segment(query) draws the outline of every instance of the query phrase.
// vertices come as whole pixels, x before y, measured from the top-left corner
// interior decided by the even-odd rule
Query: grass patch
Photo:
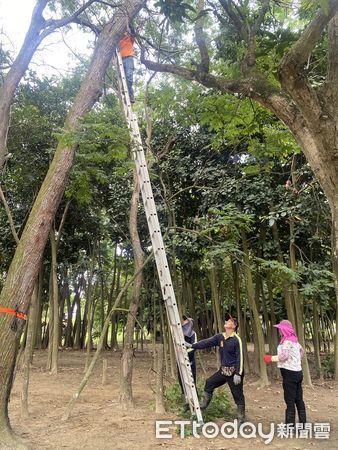
[[[225,385],[214,391],[213,397],[207,409],[203,413],[204,422],[213,421],[217,419],[231,420],[235,417],[229,399],[229,394],[228,387]],[[183,418],[190,419],[190,410],[187,412],[184,411],[184,406],[185,402],[181,393],[181,389],[179,383],[174,383],[166,387],[165,392],[165,406],[167,410],[178,414]],[[197,387],[199,399],[201,399],[204,388],[204,380],[198,380]]]

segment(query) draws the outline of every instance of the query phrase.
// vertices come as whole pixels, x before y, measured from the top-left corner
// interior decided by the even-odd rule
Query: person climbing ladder
[[[135,40],[134,36],[130,31],[126,31],[123,37],[119,42],[119,50],[123,63],[123,65],[127,82],[128,90],[131,103],[135,103],[135,99],[133,87],[134,63],[134,44]]]

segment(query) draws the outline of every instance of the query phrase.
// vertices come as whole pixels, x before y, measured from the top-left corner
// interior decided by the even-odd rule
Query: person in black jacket
[[[196,370],[195,351],[191,347],[197,340],[196,332],[194,330],[194,320],[183,313],[182,318],[182,329],[185,341],[188,346],[187,350],[190,364],[194,382],[196,386]],[[184,397],[184,390],[182,382],[181,375],[178,368],[178,378],[182,393]],[[183,410],[188,411],[189,409],[189,404],[186,403]]]
[[[241,338],[236,333],[238,324],[236,319],[229,315],[229,319],[225,321],[224,328],[225,332],[217,334],[210,338],[202,340],[190,346],[196,350],[217,346],[219,347],[221,366],[218,371],[214,373],[211,377],[206,380],[203,396],[201,403],[201,409],[206,409],[212,398],[214,389],[228,383],[230,389],[234,400],[237,406],[238,420],[242,424],[245,420],[245,400],[243,390],[243,380],[244,376],[243,367],[243,355]]]

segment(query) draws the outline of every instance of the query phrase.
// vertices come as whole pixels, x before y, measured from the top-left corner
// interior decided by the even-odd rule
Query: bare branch
[[[68,200],[64,210],[63,213],[58,230],[57,229],[56,247],[58,248],[60,241],[63,229],[68,211],[70,206],[71,200]]]
[[[246,27],[243,22],[243,21],[239,16],[232,8],[230,4],[232,2],[228,0],[220,0],[220,3],[227,15],[234,25],[238,32],[240,37],[246,42],[248,42],[248,32]]]
[[[93,31],[96,36],[98,36],[102,30],[102,28],[97,26],[82,18],[77,18],[72,21],[72,23],[73,23],[83,26],[90,29],[92,31]]]
[[[261,8],[258,16],[254,23],[253,30],[254,34],[256,35],[259,29],[265,18],[265,16],[270,6],[270,0],[264,0],[263,4]]]
[[[49,20],[45,22],[44,30],[41,34],[41,39],[52,33],[55,29],[62,27],[73,22],[78,19],[79,16],[90,6],[98,0],[89,0],[84,4],[83,4],[81,8],[78,9],[75,13],[68,17],[62,18],[64,19],[54,20]]]
[[[2,189],[0,184],[0,198],[4,206],[9,223],[12,234],[17,245],[19,242],[19,238],[16,231],[12,215],[8,204],[5,197]]]

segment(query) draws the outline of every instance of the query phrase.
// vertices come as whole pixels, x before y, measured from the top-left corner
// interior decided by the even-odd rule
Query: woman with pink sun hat
[[[286,404],[285,423],[295,425],[295,407],[297,408],[299,420],[299,423],[306,424],[306,411],[305,404],[303,400],[303,393],[302,386],[303,376],[301,360],[304,355],[304,351],[302,347],[298,342],[298,338],[291,322],[287,320],[282,320],[279,324],[275,325],[279,332],[281,337],[277,350],[277,355],[264,355],[264,361],[267,365],[272,362],[277,362],[277,367],[280,368],[283,380],[284,399]]]

